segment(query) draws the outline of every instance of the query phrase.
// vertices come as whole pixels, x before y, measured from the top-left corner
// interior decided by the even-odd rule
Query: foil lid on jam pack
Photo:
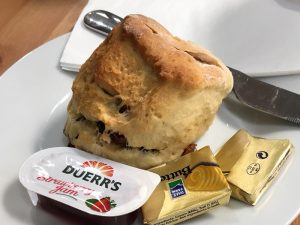
[[[168,162],[162,165],[155,167],[149,170],[160,175],[161,181],[151,196],[142,208],[144,223],[154,225],[176,224],[194,217],[220,206],[225,205],[229,202],[231,192],[230,188],[209,147],[208,146],[201,149],[183,156],[176,160]]]
[[[232,197],[252,205],[255,205],[263,194],[268,188],[289,156],[293,147],[289,140],[285,139],[268,139],[251,136],[247,131],[241,129],[223,145],[216,155],[216,159],[218,162],[229,183],[232,190]]]
[[[89,214],[94,215],[108,217],[113,217],[127,214],[139,208],[144,204],[160,181],[160,177],[152,172],[132,167],[90,154],[74,148],[62,147],[52,148],[39,151],[28,158],[21,167],[19,173],[19,179],[23,186],[27,189],[34,204],[38,202],[38,194],[62,203]]]

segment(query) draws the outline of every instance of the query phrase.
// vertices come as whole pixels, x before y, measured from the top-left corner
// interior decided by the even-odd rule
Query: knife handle
[[[107,36],[117,24],[123,20],[122,18],[114,14],[104,10],[95,10],[86,14],[84,18],[84,25],[93,30],[103,35]]]

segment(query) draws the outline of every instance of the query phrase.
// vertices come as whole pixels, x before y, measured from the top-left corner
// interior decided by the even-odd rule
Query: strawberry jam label
[[[127,214],[139,208],[144,204],[160,181],[160,177],[158,175],[148,171],[132,167],[103,158],[74,148],[64,147],[59,147],[42,150],[34,154],[25,161],[19,172],[19,178],[24,187],[29,191],[31,198],[34,198],[33,193],[39,194],[83,211],[92,215],[107,216],[118,216]]]

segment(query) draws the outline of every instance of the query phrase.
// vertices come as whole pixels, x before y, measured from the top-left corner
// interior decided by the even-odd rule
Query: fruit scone
[[[233,81],[230,71],[224,64],[207,50],[174,36],[158,23],[152,19],[141,15],[129,15],[121,23],[117,25],[105,40],[82,66],[73,84],[73,95],[68,107],[68,116],[65,127],[64,132],[72,145],[83,150],[120,162],[137,167],[146,169],[180,157],[187,146],[197,140],[209,127],[222,101],[232,89]]]

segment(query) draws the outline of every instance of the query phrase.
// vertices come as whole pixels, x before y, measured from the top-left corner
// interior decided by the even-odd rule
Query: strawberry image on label
[[[98,212],[107,212],[111,210],[111,208],[117,207],[116,206],[116,202],[115,204],[114,200],[110,200],[110,197],[104,197],[99,200],[97,199],[90,199],[86,200],[85,204],[91,209]]]

